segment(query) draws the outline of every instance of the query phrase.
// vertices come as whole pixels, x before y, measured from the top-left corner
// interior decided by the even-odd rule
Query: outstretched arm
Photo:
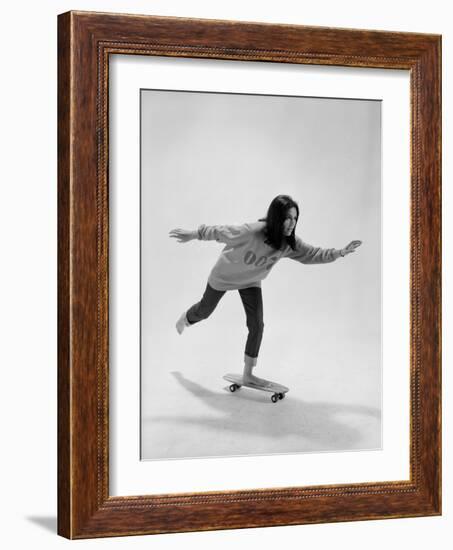
[[[178,228],[170,231],[169,233],[169,237],[177,239],[178,242],[183,243],[188,242],[191,240],[196,239],[198,238],[196,230],[186,230]]]
[[[347,246],[340,250],[342,256],[345,256],[354,252],[362,243],[362,241],[358,240],[352,240]]]
[[[205,240],[215,240],[227,244],[235,244],[247,238],[250,233],[256,229],[255,225],[247,223],[239,226],[229,225],[216,225],[214,226],[200,225],[197,230],[174,229],[170,231],[169,236],[176,239],[180,242],[184,243],[194,239]]]
[[[356,248],[362,244],[362,242],[357,240],[351,241],[348,245],[341,249],[329,248],[331,249],[325,249],[307,244],[298,237],[296,237],[296,249],[290,251],[287,255],[287,257],[305,264],[311,264],[328,263],[337,260],[340,256],[343,257],[354,252]]]

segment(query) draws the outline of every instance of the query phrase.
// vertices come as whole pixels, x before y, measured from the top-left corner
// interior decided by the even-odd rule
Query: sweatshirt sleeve
[[[304,264],[315,264],[332,262],[341,257],[340,250],[334,248],[324,249],[307,244],[298,237],[296,237],[296,249],[294,250],[290,249],[288,253],[285,256],[289,258],[300,262]]]
[[[199,240],[215,240],[227,244],[237,244],[248,237],[253,230],[252,225],[248,223],[241,225],[222,225],[208,226],[203,224],[198,227],[197,235]]]

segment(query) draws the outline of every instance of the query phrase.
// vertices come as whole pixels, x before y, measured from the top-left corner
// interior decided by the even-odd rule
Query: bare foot
[[[182,334],[187,325],[186,315],[185,311],[181,316],[176,323],[176,329],[179,334]]]
[[[267,387],[271,385],[271,382],[267,380],[255,376],[251,374],[249,375],[243,375],[243,380],[245,383],[249,383],[257,385],[263,387]]]

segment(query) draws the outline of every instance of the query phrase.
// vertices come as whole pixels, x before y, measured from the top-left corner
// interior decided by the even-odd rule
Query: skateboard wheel
[[[278,394],[273,394],[271,397],[271,401],[274,403],[276,403],[277,402],[279,398]]]
[[[235,392],[236,390],[240,388],[240,386],[236,384],[231,384],[229,387],[229,388],[231,392]]]
[[[284,399],[285,395],[284,393],[280,393],[279,392],[278,397],[280,400]]]

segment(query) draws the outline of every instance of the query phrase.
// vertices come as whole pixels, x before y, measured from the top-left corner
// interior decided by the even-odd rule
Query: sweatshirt
[[[216,290],[223,291],[253,287],[261,287],[261,281],[265,279],[276,263],[283,258],[289,258],[305,264],[329,263],[335,261],[340,255],[340,251],[334,248],[324,249],[307,244],[300,238],[296,236],[296,247],[294,251],[287,243],[281,250],[277,250],[270,245],[265,243],[265,222],[254,222],[241,225],[219,225],[213,226],[199,225],[198,232],[198,240],[214,240],[226,244],[221,253],[208,278],[209,285]]]

